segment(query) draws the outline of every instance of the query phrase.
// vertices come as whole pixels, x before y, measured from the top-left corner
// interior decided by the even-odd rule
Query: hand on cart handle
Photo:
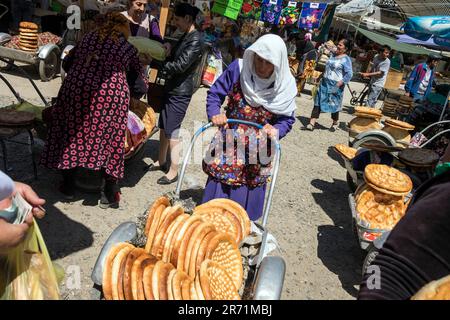
[[[228,119],[225,114],[220,114],[212,117],[211,122],[212,122],[214,126],[225,126],[227,123]]]

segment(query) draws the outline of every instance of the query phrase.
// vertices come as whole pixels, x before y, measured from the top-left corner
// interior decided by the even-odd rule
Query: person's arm
[[[342,82],[342,84],[338,87],[342,87],[341,86],[349,83],[353,76],[353,73],[351,59],[347,56],[344,63],[343,62],[344,74]]]
[[[64,58],[62,62],[62,67],[67,74],[70,70],[72,66],[74,61],[74,57],[77,49],[77,46],[76,46],[69,51],[69,52]]]
[[[388,73],[390,68],[390,63],[382,63],[380,66],[380,70],[378,71],[367,73],[360,73],[365,77],[383,76]]]
[[[291,130],[295,121],[294,113],[293,112],[291,116],[282,116],[284,115],[277,116],[275,121],[272,126],[276,129],[278,130],[279,139],[281,139],[288,134]]]
[[[147,77],[145,77],[143,68],[139,60],[138,52],[136,48],[130,44],[128,51],[125,58],[125,63],[128,63],[128,68],[126,76],[127,76],[127,80],[130,90],[131,95],[136,98],[139,98],[148,91],[148,84]]]
[[[173,61],[165,63],[163,67],[162,71],[169,76],[175,76],[173,75],[184,73],[192,64],[196,62],[197,58],[201,55],[201,45],[200,40],[196,37],[188,41],[186,48],[181,54],[180,56]]]
[[[240,74],[239,65],[239,60],[234,60],[228,67],[218,78],[211,87],[208,91],[207,96],[207,104],[206,108],[208,119],[211,120],[213,116],[219,115],[220,113],[221,107],[225,99],[228,94],[232,90],[233,86],[239,79]]]
[[[164,43],[164,41],[161,35],[161,34],[158,21],[155,17],[150,23],[150,34],[149,38],[152,40],[159,41],[157,42]]]
[[[410,75],[408,79],[408,80],[405,85],[405,89],[406,93],[409,93],[412,88],[413,83],[417,75],[418,71],[418,69],[419,65],[416,65]]]

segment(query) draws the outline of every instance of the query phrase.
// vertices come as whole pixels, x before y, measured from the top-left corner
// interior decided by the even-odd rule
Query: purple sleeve
[[[294,113],[293,112],[291,116],[278,116],[275,120],[273,127],[279,130],[279,139],[283,138],[286,134],[290,132],[295,121]]]
[[[160,32],[158,20],[157,19],[153,19],[150,24],[150,39],[153,40],[163,43],[163,39]]]
[[[207,95],[207,107],[206,105],[208,119],[210,119],[214,116],[220,114],[220,110],[223,103],[226,97],[231,91],[234,84],[238,82],[240,75],[239,63],[238,60],[234,60],[222,74],[215,82],[211,87]]]

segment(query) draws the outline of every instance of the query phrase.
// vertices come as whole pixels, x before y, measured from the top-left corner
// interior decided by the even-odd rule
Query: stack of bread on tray
[[[355,111],[354,116],[356,117],[352,119],[349,124],[349,128],[356,133],[360,133],[372,129],[381,129],[381,125],[380,122],[382,115],[381,111],[377,109],[361,106],[355,107]]]
[[[196,207],[192,215],[186,214],[180,205],[171,206],[168,198],[164,196],[156,200],[149,209],[144,232],[147,237],[145,248],[138,248],[129,243],[119,243],[110,250],[106,259],[103,275],[103,289],[105,300],[237,300],[241,298],[238,292],[243,284],[244,271],[239,245],[250,233],[250,221],[244,208],[232,200],[224,199],[215,199]]]
[[[404,215],[407,207],[405,196],[409,194],[413,187],[412,181],[407,175],[396,169],[383,164],[370,164],[365,167],[364,178],[366,183],[359,186],[355,194],[356,210],[359,219],[363,221],[372,229],[391,230]]]
[[[19,27],[19,48],[24,51],[32,52],[36,52],[38,48],[38,25],[34,23],[30,22],[20,22]]]

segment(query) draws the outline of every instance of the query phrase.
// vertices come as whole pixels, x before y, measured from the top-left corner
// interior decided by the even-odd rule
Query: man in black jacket
[[[174,14],[174,18],[177,28],[184,33],[183,35],[172,50],[172,54],[164,65],[161,71],[163,78],[166,79],[164,104],[160,114],[159,122],[160,134],[160,144],[158,161],[147,167],[149,171],[161,170],[167,174],[157,180],[157,184],[170,184],[178,181],[179,147],[178,132],[180,128],[193,94],[194,90],[194,82],[193,77],[202,55],[201,35],[195,26],[195,20],[198,13],[199,9],[186,3],[180,3],[175,7]],[[168,152],[170,152],[170,156],[171,162],[169,167],[166,162]],[[148,99],[151,101],[151,92]]]
[[[402,300],[409,299],[428,283],[441,278],[450,274],[450,171],[445,171],[426,182],[417,190],[405,215],[393,229],[380,252],[375,259],[364,276],[358,298],[362,300],[373,299],[379,299]],[[443,161],[450,162],[450,144],[446,151]]]

